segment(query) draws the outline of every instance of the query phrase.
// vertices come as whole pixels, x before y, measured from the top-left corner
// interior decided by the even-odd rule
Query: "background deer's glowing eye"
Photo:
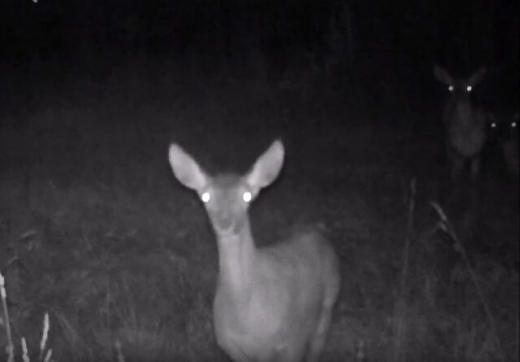
[[[471,92],[472,90],[472,86],[467,86],[466,88],[467,92]]]
[[[211,196],[209,192],[204,192],[201,196],[201,200],[205,203],[209,202],[211,198]]]
[[[252,200],[252,196],[251,192],[247,192],[247,191],[243,193],[242,197],[244,202],[248,203]]]
[[[454,87],[453,86],[449,86],[449,88],[448,88],[451,93],[454,89]]]
[[[517,122],[512,122],[511,125],[512,128],[516,128],[517,126]]]
[[[491,128],[496,128],[497,127],[496,122],[492,122],[491,124]]]

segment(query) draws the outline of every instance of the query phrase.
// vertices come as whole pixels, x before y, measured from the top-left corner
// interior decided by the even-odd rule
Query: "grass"
[[[445,209],[454,232],[439,228],[439,217],[429,204],[437,200],[442,148],[435,131],[435,109],[420,111],[422,102],[392,87],[380,103],[367,92],[331,91],[313,76],[295,76],[274,80],[241,69],[207,74],[193,64],[142,60],[114,68],[80,73],[64,72],[60,79],[31,73],[23,79],[13,78],[3,100],[0,140],[0,269],[5,276],[15,354],[20,357],[19,341],[22,336],[34,347],[41,337],[41,318],[48,311],[52,327],[48,342],[56,361],[138,361],[183,361],[226,360],[215,344],[211,321],[211,306],[217,268],[216,246],[203,209],[192,193],[182,188],[172,177],[166,156],[169,142],[180,142],[210,172],[232,169],[243,172],[275,137],[283,138],[288,157],[282,179],[262,194],[251,211],[253,232],[259,244],[266,243],[291,224],[304,222],[326,224],[342,260],[343,287],[324,361],[364,360],[377,361],[518,361],[518,185],[506,178],[493,178],[489,167],[482,183],[479,204]],[[468,253],[467,262],[459,255],[455,237]],[[424,127],[416,131],[416,118],[424,119]],[[411,179],[416,179],[415,192],[410,192]],[[1,333],[0,344],[8,345]],[[472,222],[464,224],[466,214]]]

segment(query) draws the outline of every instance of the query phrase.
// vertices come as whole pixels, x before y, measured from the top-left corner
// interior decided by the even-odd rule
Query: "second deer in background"
[[[466,164],[470,164],[470,173],[471,181],[475,182],[480,171],[480,154],[486,143],[486,131],[489,117],[485,112],[474,104],[470,95],[476,85],[482,81],[486,72],[483,67],[469,77],[460,79],[452,77],[445,69],[435,64],[434,69],[434,74],[436,79],[448,87],[450,94],[446,102],[442,117],[445,129],[445,138],[447,155],[452,182],[460,179],[463,175]]]
[[[519,175],[518,140],[518,125],[520,118],[520,113],[516,112],[514,115],[510,114],[493,114],[491,123],[490,124],[490,138],[499,145],[502,154],[510,176],[518,179]]]

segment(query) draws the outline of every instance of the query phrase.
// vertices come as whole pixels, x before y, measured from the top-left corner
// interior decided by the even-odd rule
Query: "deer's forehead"
[[[243,188],[243,180],[241,176],[237,174],[222,174],[224,175],[219,175],[214,178],[211,187],[216,191],[223,193],[235,193],[239,190]]]

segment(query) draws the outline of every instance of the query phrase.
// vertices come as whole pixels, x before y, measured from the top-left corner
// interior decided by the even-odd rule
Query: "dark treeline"
[[[291,59],[309,55],[317,59],[332,59],[339,64],[362,62],[364,53],[373,51],[412,55],[434,59],[453,59],[462,67],[475,63],[498,64],[518,64],[519,13],[518,2],[483,0],[448,2],[433,2],[405,0],[385,1],[297,0],[153,0],[114,0],[92,1],[68,0],[44,0],[34,3],[30,0],[2,0],[0,7],[0,38],[3,60],[19,60],[61,55],[82,57],[86,54],[128,53],[139,52],[181,55],[198,53],[227,58],[254,51],[268,58],[273,66],[284,68]]]

